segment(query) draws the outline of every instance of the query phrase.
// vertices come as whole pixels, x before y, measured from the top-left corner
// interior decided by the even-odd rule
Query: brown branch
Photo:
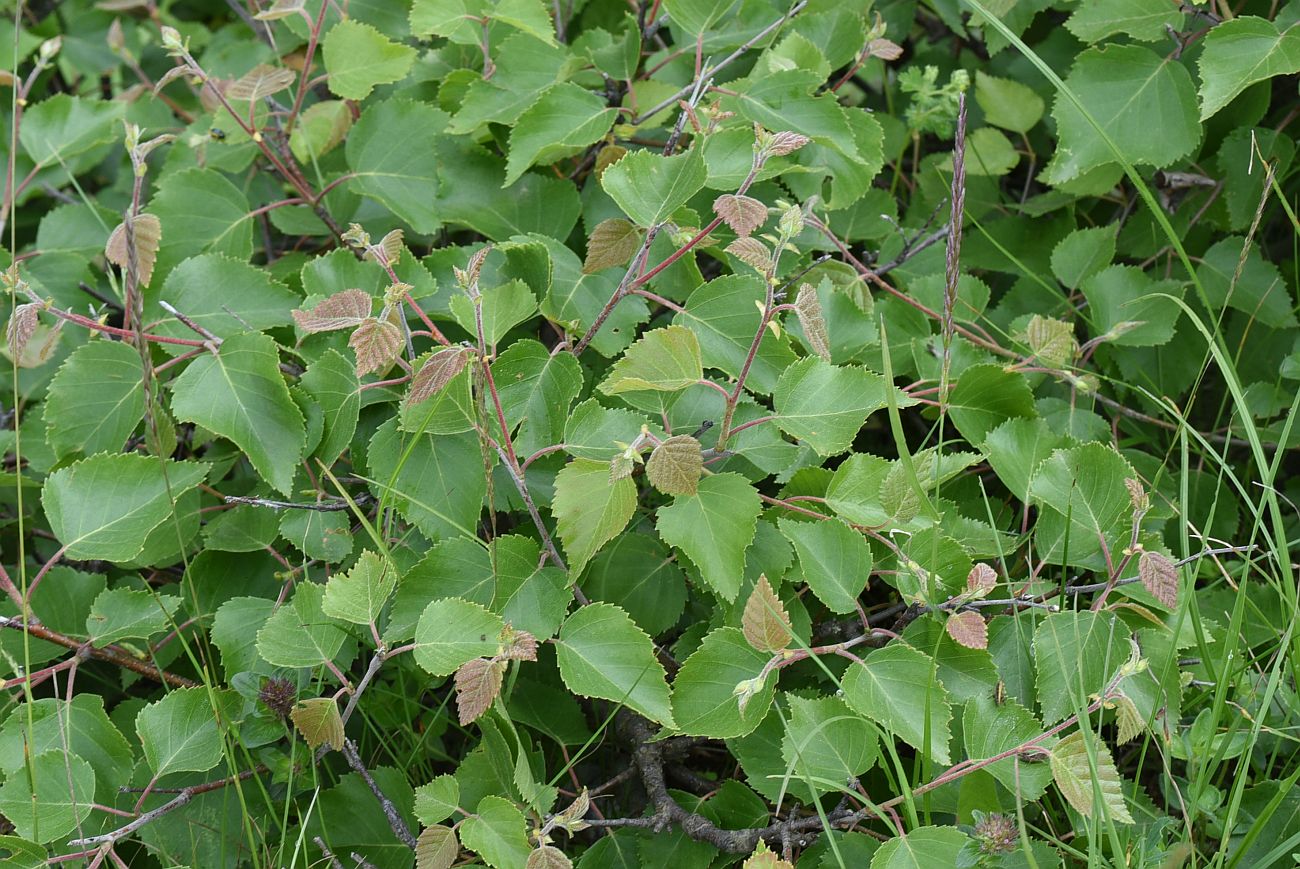
[[[150,679],[176,688],[187,687],[196,687],[199,683],[187,678],[161,669],[152,664],[134,657],[111,646],[100,648],[90,647],[88,654],[92,658],[117,665]],[[79,652],[87,643],[62,634],[37,623],[25,623],[19,618],[0,616],[0,626],[26,632],[32,636]]]

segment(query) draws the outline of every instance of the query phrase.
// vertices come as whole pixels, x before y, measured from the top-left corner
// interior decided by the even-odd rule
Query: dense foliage
[[[28,0],[0,19],[6,185],[0,220],[6,239],[0,567],[0,854],[12,865],[495,867],[830,867],[1287,866],[1300,855],[1297,581],[1288,548],[1298,529],[1291,456],[1300,372],[1295,154],[1300,3],[1263,0],[642,0]]]

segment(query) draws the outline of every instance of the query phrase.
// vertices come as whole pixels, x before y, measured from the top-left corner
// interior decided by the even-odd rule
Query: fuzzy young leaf
[[[325,744],[334,750],[341,750],[344,739],[344,729],[342,719],[336,701],[328,696],[300,701],[289,714],[295,727],[313,751]]]
[[[745,195],[724,194],[716,198],[713,204],[714,212],[741,238],[749,236],[766,222],[768,215],[767,206],[759,200]]]
[[[726,248],[727,252],[759,272],[765,274],[772,266],[772,256],[766,245],[757,239],[750,237],[741,237],[730,243]]]
[[[359,325],[349,338],[349,345],[356,353],[356,370],[359,377],[374,372],[382,372],[388,369],[401,353],[403,343],[401,327],[390,319],[381,321],[376,318],[368,318]]]
[[[753,648],[761,652],[778,652],[787,648],[793,638],[789,615],[765,576],[761,575],[745,606],[742,617],[742,628],[745,638]]]
[[[476,720],[489,709],[500,692],[506,666],[505,662],[484,658],[476,658],[461,665],[456,671],[454,680],[459,721],[462,726],[466,726]]]
[[[548,845],[544,845],[530,853],[525,865],[525,869],[572,869],[573,864],[559,849]]]
[[[688,435],[677,435],[666,440],[656,446],[646,464],[646,474],[651,483],[663,493],[671,495],[696,495],[703,468],[702,447],[698,440]]]
[[[135,244],[135,264],[137,280],[140,286],[149,286],[162,240],[162,228],[158,216],[142,212],[131,219],[131,236]],[[130,266],[130,247],[128,243],[127,223],[123,222],[117,225],[110,235],[105,247],[105,257],[126,273]]]
[[[831,352],[827,324],[817,290],[809,284],[804,283],[799,288],[794,305],[796,314],[808,345],[817,355],[827,362],[831,362]]]
[[[984,619],[977,611],[969,610],[951,615],[944,624],[947,632],[959,645],[972,649],[988,649],[988,631],[987,624]]]
[[[1059,789],[1070,805],[1086,817],[1106,817],[1117,823],[1130,824],[1135,823],[1122,797],[1123,784],[1109,751],[1090,731],[1078,730],[1062,739],[1050,752],[1050,762],[1053,775]],[[1098,812],[1095,796],[1096,791],[1100,792],[1102,812]],[[1096,776],[1089,758],[1090,746],[1095,764]]]
[[[967,591],[981,598],[985,596],[997,586],[998,576],[995,570],[987,564],[982,562],[976,562],[967,575],[966,584]]]
[[[294,70],[283,67],[274,67],[264,64],[259,64],[240,78],[230,84],[225,91],[226,99],[244,101],[257,101],[273,95],[292,86],[297,76]]]
[[[311,310],[293,310],[292,316],[300,328],[309,333],[355,328],[370,317],[373,302],[371,296],[363,290],[349,289],[332,295],[318,303]]]
[[[271,5],[254,16],[255,20],[272,21],[283,19],[300,12],[305,7],[305,0],[275,0]]]
[[[25,303],[15,307],[6,330],[6,342],[11,358],[16,359],[23,358],[28,343],[35,333],[39,324],[38,314],[42,306],[37,303]]]
[[[459,853],[459,843],[454,829],[440,825],[425,827],[417,838],[415,857],[416,861],[416,869],[449,869],[454,863]]]
[[[464,370],[470,359],[472,354],[468,348],[460,347],[448,347],[437,351],[430,355],[412,379],[407,401],[412,404],[420,403],[439,393],[451,381]]]
[[[556,641],[556,655],[561,676],[565,684],[573,693],[623,704],[649,719],[668,727],[674,726],[665,671],[655,656],[653,641],[636,626],[623,610],[611,604],[594,603],[578,610],[566,620]]]
[[[586,257],[582,269],[583,274],[592,274],[607,268],[626,265],[642,244],[642,235],[639,229],[630,222],[622,218],[610,218],[599,223],[592,231],[588,240]]]
[[[1178,568],[1166,555],[1154,551],[1144,550],[1139,557],[1138,572],[1143,586],[1162,604],[1172,610],[1177,608],[1179,584]]]
[[[1079,349],[1072,325],[1063,321],[1034,314],[1030,319],[1026,327],[1026,337],[1031,351],[1039,359],[1048,365],[1060,367],[1072,362]]]

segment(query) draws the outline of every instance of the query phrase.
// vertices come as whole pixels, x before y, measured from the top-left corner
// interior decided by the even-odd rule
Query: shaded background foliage
[[[0,850],[13,865],[272,866],[831,866],[1291,865],[1300,849],[1297,797],[1293,430],[1300,367],[1294,170],[1300,3],[1113,0],[652,1],[422,0],[163,2],[8,3],[0,27],[4,74],[6,348],[0,501],[0,639],[7,695],[0,730]]]

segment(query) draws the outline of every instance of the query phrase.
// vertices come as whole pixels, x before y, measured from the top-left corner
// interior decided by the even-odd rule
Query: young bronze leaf
[[[469,348],[453,346],[438,351],[432,354],[412,379],[408,400],[410,404],[416,404],[424,401],[438,393],[465,368],[471,355]]]
[[[583,820],[590,809],[590,798],[587,788],[584,787],[570,805],[553,817],[551,822],[556,826],[562,828],[571,834],[586,829],[589,825]]]
[[[983,618],[978,612],[970,610],[953,614],[946,622],[945,626],[948,633],[958,644],[971,649],[988,649],[988,632],[987,625]]]
[[[983,562],[977,562],[971,567],[966,580],[967,592],[972,593],[979,597],[984,597],[995,588],[998,580],[996,571],[990,566]]]
[[[1091,732],[1075,731],[1051,748],[1050,761],[1053,776],[1062,794],[1075,809],[1086,817],[1096,817],[1100,815],[1094,802],[1094,784],[1088,752],[1090,746],[1094,755],[1097,774],[1096,783],[1105,812],[1114,822],[1129,824],[1135,823],[1125,803],[1122,791],[1122,782],[1108,749]]]
[[[389,319],[382,322],[375,318],[367,318],[356,328],[348,342],[356,354],[356,372],[359,377],[369,373],[386,370],[398,356],[402,347],[402,333],[400,327]]]
[[[715,199],[713,206],[715,212],[739,237],[747,237],[766,222],[768,215],[768,209],[764,203],[752,197],[734,194],[724,194]]]
[[[344,736],[343,724],[338,707],[333,698],[322,697],[301,701],[290,711],[290,716],[296,728],[313,751],[323,745],[327,745],[336,750],[342,747]]]
[[[543,845],[529,854],[525,864],[525,869],[572,869],[572,863],[562,852],[553,846]]]
[[[486,658],[475,658],[458,667],[454,678],[460,725],[464,726],[473,722],[485,712],[499,694],[506,665],[502,662]]]
[[[312,333],[345,329],[357,327],[370,316],[372,305],[371,296],[361,289],[348,289],[330,296],[320,302],[309,311],[297,310],[292,311],[292,315],[298,326],[307,332]]]
[[[417,838],[416,849],[416,869],[448,869],[454,864],[459,852],[459,843],[454,829],[440,825],[425,827]]]
[[[537,638],[532,634],[526,631],[516,630],[507,625],[501,636],[502,642],[502,648],[501,657],[505,659],[531,661],[536,661],[538,644]]]
[[[771,266],[771,255],[766,246],[760,240],[750,237],[737,239],[727,246],[726,251],[758,271],[765,273]]]
[[[762,652],[778,652],[787,648],[793,638],[790,619],[782,603],[765,576],[761,575],[745,606],[742,617],[742,630],[746,639],[753,648]]]
[[[666,439],[654,449],[646,465],[646,474],[651,483],[663,493],[671,495],[696,495],[703,467],[701,444],[693,436],[679,435]]]
[[[1143,586],[1164,605],[1170,609],[1176,608],[1177,604],[1179,585],[1178,568],[1168,557],[1158,552],[1144,550],[1139,557],[1138,572]]]
[[[224,94],[230,100],[250,101],[263,99],[290,87],[296,79],[296,73],[291,69],[260,64],[239,79],[229,85]]]
[[[26,303],[16,306],[7,327],[6,332],[6,341],[12,359],[19,360],[23,358],[26,346],[38,327],[38,315],[41,305],[34,303]]]
[[[144,213],[135,216],[132,221],[132,234],[135,240],[137,279],[141,286],[147,286],[150,282],[161,242],[161,223],[155,215]],[[125,272],[129,267],[129,252],[127,240],[126,223],[123,222],[116,227],[110,235],[105,247],[105,257]]]
[[[785,156],[798,150],[811,142],[810,138],[801,134],[789,131],[774,133],[767,150],[774,156]]]
[[[642,243],[641,231],[629,221],[623,218],[613,218],[602,221],[594,228],[588,240],[587,253],[582,269],[583,274],[592,274],[607,268],[625,265],[639,249]]]
[[[820,300],[816,290],[809,284],[803,283],[798,291],[795,302],[795,310],[809,347],[827,362],[831,361],[830,346],[827,327]]]

